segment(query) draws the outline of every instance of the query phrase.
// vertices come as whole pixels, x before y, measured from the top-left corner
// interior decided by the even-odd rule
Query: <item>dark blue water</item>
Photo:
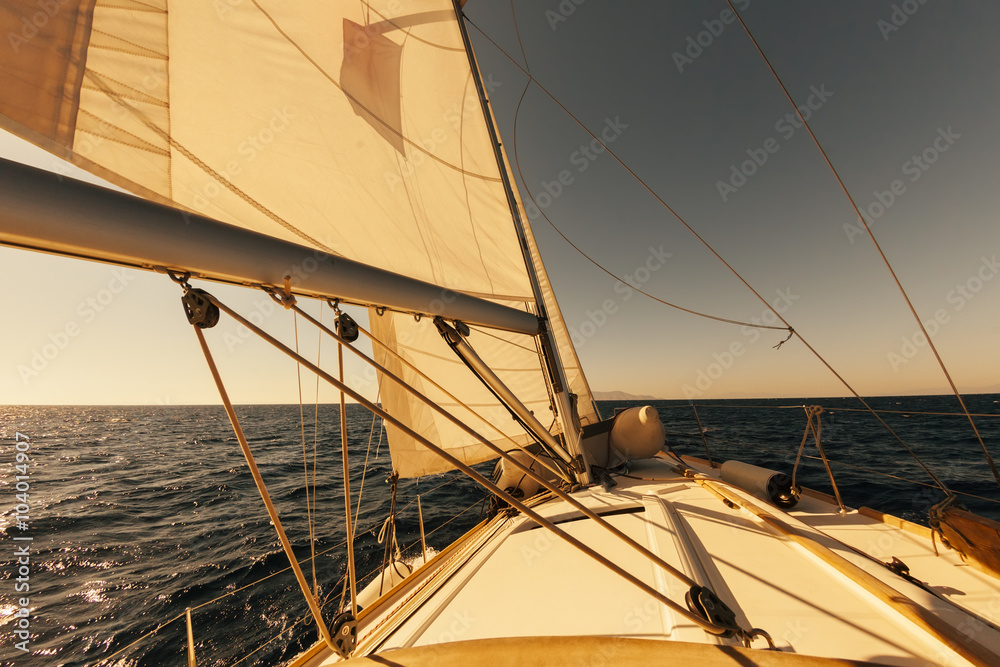
[[[240,665],[279,664],[315,642],[316,635],[297,585],[284,557],[221,406],[0,407],[0,507],[4,537],[0,546],[0,657],[5,665],[80,665],[97,663],[192,607],[199,665],[233,665],[258,646],[262,647]],[[931,480],[870,415],[847,411],[857,403],[847,399],[700,402],[698,410],[714,459],[736,458],[789,471],[806,422],[801,404],[823,404],[823,439],[845,501],[852,506],[869,505],[921,522],[928,508],[942,497],[934,488],[864,472],[869,468],[926,483]],[[955,412],[957,405],[950,397],[874,398],[888,423],[953,490],[997,501],[1000,495],[979,445],[964,417],[921,415],[917,412]],[[283,523],[300,559],[309,557],[301,428],[298,406],[244,406],[237,411]],[[345,568],[342,487],[337,406],[321,406],[317,441],[316,528],[316,571],[328,619],[336,614]],[[407,556],[419,553],[419,528],[414,497],[421,492],[428,543],[440,549],[479,521],[483,493],[473,482],[453,473],[399,482],[397,534]],[[348,406],[352,486],[356,501],[367,451],[369,459],[358,523],[358,573],[375,573],[383,555],[375,536],[388,513],[390,459],[377,422],[360,406]],[[185,628],[181,618],[101,664],[126,665],[184,664]],[[30,591],[30,656],[15,650],[15,591],[14,536],[31,536]],[[675,450],[705,457],[691,406],[684,401],[656,402]],[[26,532],[15,525],[15,430],[30,437],[30,518]],[[829,492],[831,486],[820,462],[806,458],[799,477],[804,484]],[[977,417],[984,440],[1000,457],[1000,417]],[[1000,416],[999,395],[968,396],[970,411]],[[962,497],[971,509],[1000,520],[1000,504],[974,497]],[[307,458],[313,457],[312,408],[306,408]],[[631,403],[601,402],[603,415]],[[262,583],[239,590],[277,572]],[[817,454],[810,442],[805,453]]]

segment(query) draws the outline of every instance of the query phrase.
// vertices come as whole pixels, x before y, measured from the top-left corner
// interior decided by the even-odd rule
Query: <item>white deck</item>
[[[783,651],[815,656],[870,661],[894,665],[969,664],[965,659],[809,550],[781,535],[744,510],[730,507],[693,481],[678,478],[665,460],[648,460],[634,466],[631,475],[668,481],[645,481],[618,476],[618,486],[606,492],[599,488],[580,491],[574,496],[631,537],[712,590],[736,612],[740,626],[765,629]],[[441,555],[360,617],[357,655],[399,648],[503,637],[604,636],[737,644],[711,636],[533,522],[519,517],[495,521],[468,541]],[[968,636],[1000,655],[1000,632],[841,544],[838,539],[881,560],[902,559],[917,579],[928,582],[934,590],[996,624],[1000,610],[1000,581],[965,565],[951,551],[935,557],[928,538],[855,511],[843,516],[820,497],[805,497],[789,516],[748,494],[741,494],[797,529],[954,625],[957,637]],[[683,606],[687,586],[594,523],[559,501],[547,501],[535,510]],[[323,649],[302,665],[328,664],[337,661]],[[761,639],[753,647],[767,647]]]

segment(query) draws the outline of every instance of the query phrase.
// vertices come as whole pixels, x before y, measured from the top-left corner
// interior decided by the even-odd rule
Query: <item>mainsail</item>
[[[513,218],[453,4],[449,0],[387,1],[362,3],[172,0],[122,0],[107,4],[86,0],[5,0],[0,3],[0,31],[8,43],[0,56],[0,126],[142,197],[441,286],[440,303],[429,303],[426,313],[444,312],[451,293],[464,293],[539,313],[527,261],[533,265],[545,310],[584,423],[596,420],[596,411],[528,228],[520,235]],[[430,318],[371,310],[372,329],[392,352],[377,350],[379,359],[494,441],[521,433],[505,410],[451,354],[438,335]],[[546,380],[534,337],[476,330],[469,341],[544,424],[552,421]],[[470,463],[490,458],[489,452],[382,380],[382,403],[422,434],[450,448]],[[395,466],[406,477],[444,469],[398,432],[389,433]],[[477,421],[395,359],[392,351],[405,357],[483,416]]]

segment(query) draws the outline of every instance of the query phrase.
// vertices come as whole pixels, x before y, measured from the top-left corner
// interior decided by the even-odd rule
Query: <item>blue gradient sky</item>
[[[857,232],[856,216],[809,137],[786,118],[792,109],[739,25],[720,21],[725,2],[573,3],[565,1],[514,2],[527,64],[535,78],[596,133],[612,125],[610,148],[701,235],[857,389],[862,395],[945,393],[947,384],[870,239]],[[1000,391],[1000,135],[996,123],[1000,106],[1000,4],[979,2],[742,1],[736,5],[798,104],[814,103],[809,122],[858,205],[873,211],[872,228],[923,320],[935,322],[933,339],[963,392]],[[110,267],[0,248],[0,274],[8,288],[0,398],[3,403],[198,403],[218,400],[178,302],[179,291],[167,278],[133,271],[122,277]],[[526,77],[472,26],[470,30],[508,154],[523,170],[522,191],[536,195],[554,224],[609,270],[642,282],[642,289],[689,308],[744,321],[764,316],[767,308],[609,155],[587,155],[590,137],[536,87],[529,87],[512,130]],[[584,260],[538,215],[531,222],[592,387],[672,398],[845,395],[849,392],[795,339],[776,351],[782,332],[748,330],[675,311],[626,289]],[[217,349],[237,402],[295,401],[295,367],[229,326]],[[524,66],[509,3],[469,2],[465,10],[502,48]],[[293,339],[292,327],[257,294],[219,286],[213,290],[275,326],[285,340]],[[76,332],[36,376],[21,372],[46,345],[58,345],[68,326]],[[35,156],[3,138],[0,153],[54,169],[55,158]],[[722,195],[719,185],[755,155],[762,164],[745,166],[752,174]],[[375,382],[352,365],[347,374],[372,396]]]

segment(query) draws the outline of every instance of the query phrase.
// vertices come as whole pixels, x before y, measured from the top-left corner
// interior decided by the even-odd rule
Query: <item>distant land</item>
[[[620,391],[608,391],[606,392],[596,391],[592,393],[595,400],[664,400],[653,396],[645,395],[634,395]]]

